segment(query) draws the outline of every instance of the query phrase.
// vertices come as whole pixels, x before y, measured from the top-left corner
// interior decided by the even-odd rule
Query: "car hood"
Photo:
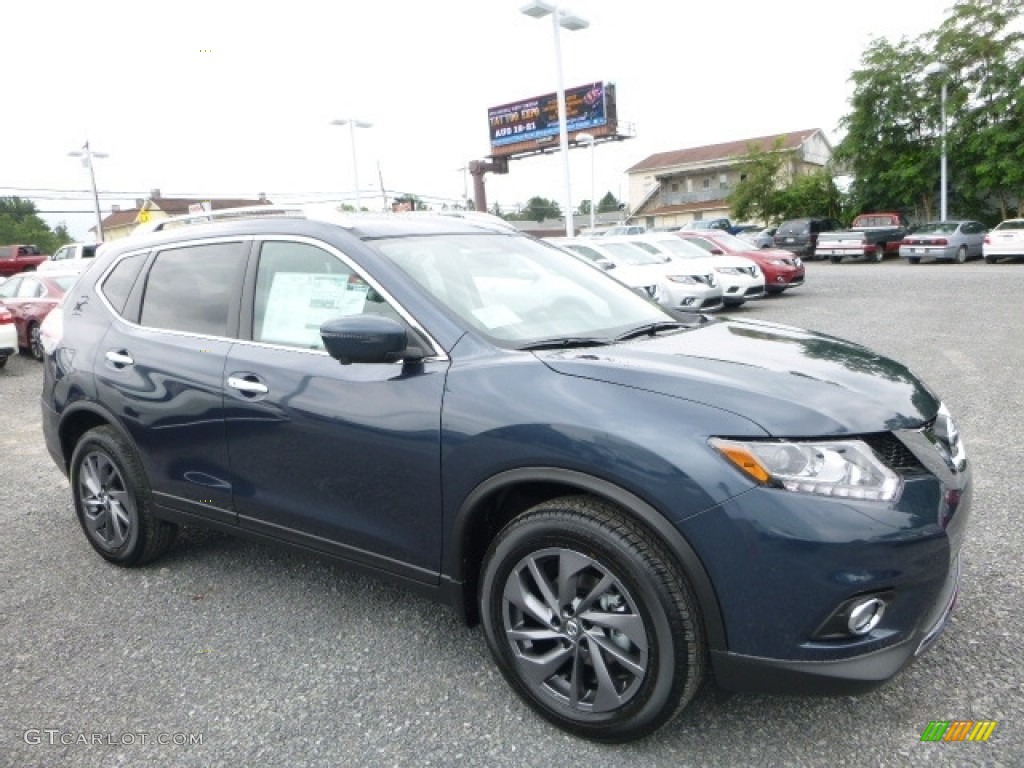
[[[741,415],[774,436],[799,437],[871,433],[919,427],[934,417],[940,403],[906,367],[854,343],[792,327],[768,323],[723,319],[710,321],[689,331],[656,337],[648,337],[603,347],[537,353],[554,371],[698,402]]]

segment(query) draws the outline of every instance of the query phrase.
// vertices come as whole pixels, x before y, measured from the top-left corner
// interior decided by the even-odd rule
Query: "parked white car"
[[[639,248],[623,243],[609,243],[603,238],[551,238],[546,241],[584,259],[603,270],[620,282],[650,298],[661,303],[666,290],[664,274],[661,260],[652,257]]]
[[[995,263],[998,259],[1011,257],[1018,258],[1024,258],[1024,218],[1006,219],[995,227],[985,236],[983,244],[983,252],[986,263]]]
[[[47,273],[51,272],[72,273],[81,273],[90,264],[101,244],[93,243],[72,243],[63,246],[56,251],[48,260],[44,261],[37,267],[37,271]]]
[[[671,259],[669,272],[679,274],[680,268],[689,270],[687,274],[712,272],[721,287],[724,306],[738,307],[748,300],[764,297],[765,285],[763,272],[754,261],[739,256],[713,255],[673,233],[656,233],[628,238],[622,238],[652,253],[663,255]]]

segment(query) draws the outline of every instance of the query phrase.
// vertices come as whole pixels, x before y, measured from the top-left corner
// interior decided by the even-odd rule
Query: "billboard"
[[[488,109],[491,149],[557,136],[559,132],[558,105],[556,93],[550,93],[539,97],[507,104]],[[610,119],[614,122],[614,84],[597,82],[565,90],[567,129],[569,133],[607,126]],[[499,150],[494,154],[505,154]]]

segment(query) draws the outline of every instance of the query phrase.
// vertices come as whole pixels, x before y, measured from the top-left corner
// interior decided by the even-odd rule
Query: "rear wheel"
[[[488,646],[505,678],[536,711],[564,729],[599,742],[620,742],[646,735],[668,721],[692,699],[703,677],[705,650],[694,597],[684,577],[656,540],[612,505],[587,497],[570,497],[542,503],[511,522],[497,535],[484,560],[480,597],[481,613]]]
[[[27,328],[27,333],[29,344],[29,352],[34,359],[41,362],[43,360],[44,354],[40,336],[40,326],[34,322]]]
[[[994,255],[987,255],[983,258],[985,258],[985,262],[988,264],[992,264],[996,263],[997,259]]]
[[[6,365],[8,357],[5,354],[4,356],[0,356],[0,369],[1,369]]]
[[[961,245],[957,251],[955,258],[956,263],[961,264],[965,263],[967,260],[967,245]]]
[[[153,516],[149,487],[141,463],[129,442],[110,426],[95,428],[86,433],[74,448],[70,468],[70,479],[75,509],[84,533],[89,542],[100,555],[112,563],[127,566],[143,565],[164,553],[172,543],[178,527]]]
[[[835,264],[839,264],[842,260],[842,256],[831,256],[830,259],[831,263]]]
[[[883,245],[878,245],[875,249],[874,253],[872,255],[872,259],[875,263],[879,263],[883,261],[885,254],[885,249]]]

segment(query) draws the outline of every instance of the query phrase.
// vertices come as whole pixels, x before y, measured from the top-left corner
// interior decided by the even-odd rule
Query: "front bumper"
[[[761,693],[820,695],[849,695],[867,692],[882,686],[906,667],[938,638],[952,614],[959,593],[960,567],[958,556],[944,586],[918,631],[901,643],[859,656],[828,661],[784,660],[751,656],[721,651],[712,651],[711,658],[717,685],[726,690]]]

